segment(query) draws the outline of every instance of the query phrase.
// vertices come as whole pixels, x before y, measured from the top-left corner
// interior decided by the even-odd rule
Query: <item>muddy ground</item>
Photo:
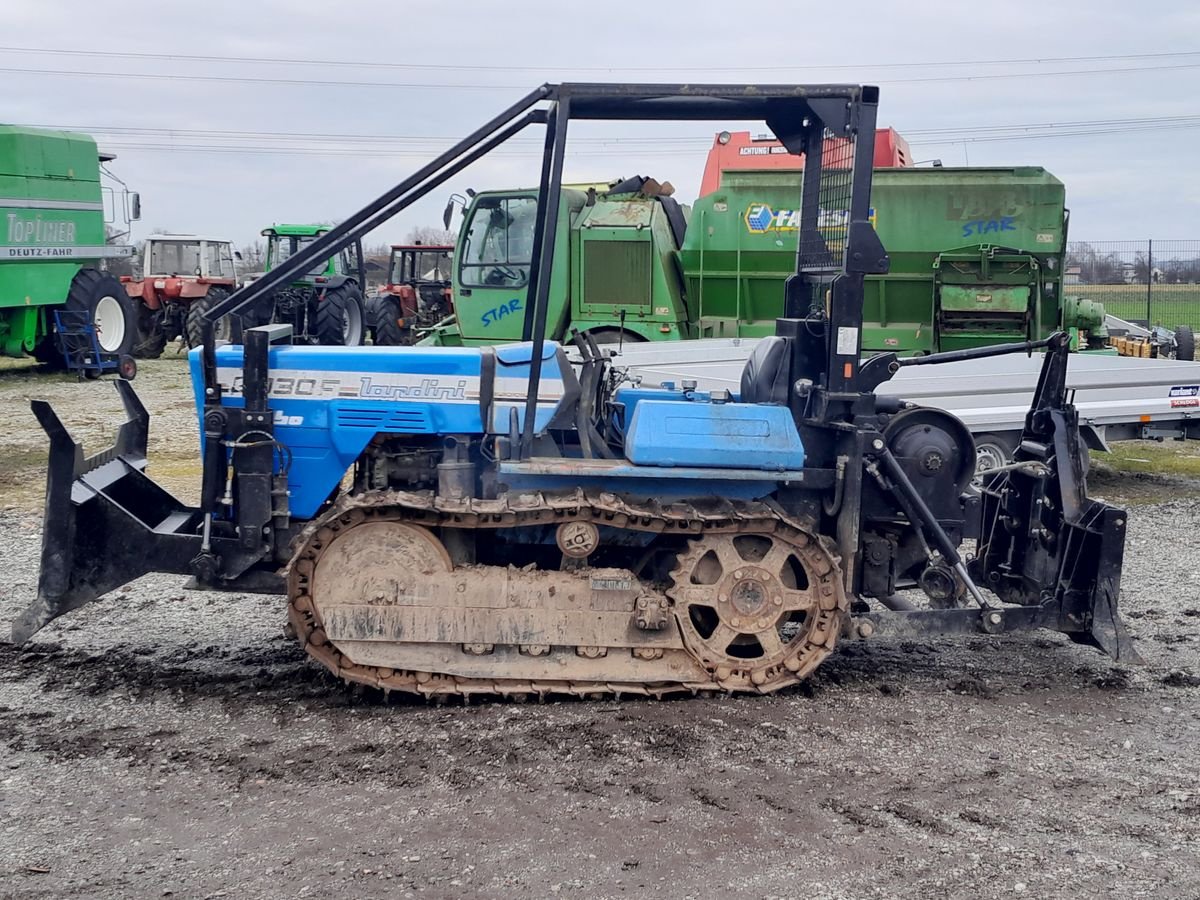
[[[1053,634],[929,643],[873,643],[843,647],[806,686],[769,698],[430,705],[351,692],[309,662],[281,632],[283,605],[277,598],[189,593],[175,577],[149,577],[46,628],[25,648],[0,643],[0,896],[13,897],[830,897],[1196,897],[1200,883],[1200,482],[1103,473],[1094,491],[1132,503],[1122,602],[1146,665],[1119,665]],[[6,445],[0,480],[0,635],[35,594],[43,442],[23,400],[33,394],[51,398],[96,450],[119,410],[112,387],[9,371],[0,373],[0,425]],[[150,465],[185,496],[193,492],[195,424],[181,359],[145,365],[136,385],[154,413]]]

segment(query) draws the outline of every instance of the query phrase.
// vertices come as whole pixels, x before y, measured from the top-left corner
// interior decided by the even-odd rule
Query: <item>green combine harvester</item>
[[[563,188],[547,331],[557,340],[578,329],[603,342],[773,335],[775,319],[784,314],[784,281],[794,266],[799,212],[793,208],[802,175],[798,170],[724,171],[719,185],[690,208],[677,204],[667,187],[647,178],[628,179],[601,191]],[[890,351],[908,355],[1043,338],[1058,330],[1068,330],[1077,349],[1099,349],[1107,343],[1101,304],[1063,296],[1063,279],[1068,217],[1063,183],[1040,167],[1015,168],[886,168],[875,171],[871,218],[893,261],[890,274],[867,278],[862,345],[865,354]],[[466,209],[457,247],[454,277],[455,320],[430,331],[423,343],[476,346],[518,340],[529,335],[522,300],[530,271],[536,190],[478,192]],[[843,215],[832,208],[821,212],[827,218]]]
[[[100,153],[92,137],[76,133],[0,125],[0,317],[0,354],[16,358],[30,353],[45,363],[63,363],[63,353],[54,338],[55,311],[68,312],[93,326],[101,352],[114,356],[128,355],[136,335],[137,307],[118,280],[104,270],[104,260],[132,256],[133,247],[106,244],[105,191],[110,195],[115,216],[122,213],[125,225],[140,217],[139,195],[101,185],[101,164],[115,157]]]

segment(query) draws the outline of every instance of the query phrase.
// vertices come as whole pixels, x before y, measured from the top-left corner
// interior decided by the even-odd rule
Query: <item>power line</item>
[[[77,76],[97,78],[136,79],[159,81],[182,81],[274,84],[293,86],[326,86],[400,88],[474,90],[527,90],[529,86],[483,84],[355,81],[208,75],[173,73],[156,73],[108,72],[13,68],[0,68],[0,72],[19,74],[66,76]]]
[[[923,146],[931,146],[951,144],[997,142],[1083,136],[1095,136],[1111,134],[1130,134],[1130,129],[1122,127],[1113,128],[1043,133],[996,135],[949,137],[939,137],[928,140],[920,140],[912,142]],[[1147,130],[1171,130],[1196,128],[1200,127],[1200,121],[1191,123],[1167,124],[1148,128]]]
[[[374,135],[339,133],[316,134],[204,129],[180,129],[122,126],[63,126],[48,126],[57,130],[80,131],[97,135],[114,135],[116,141],[101,140],[110,149],[168,150],[264,153],[289,153],[303,155],[399,157],[426,157],[440,151],[457,138],[450,135]],[[907,129],[902,134],[916,144],[941,144],[1096,135],[1153,130],[1200,127],[1200,115],[1186,115],[1064,122]],[[571,138],[572,146],[586,148],[574,154],[582,156],[634,152],[654,156],[706,149],[712,138],[696,136],[618,137],[590,137],[585,135]],[[536,156],[541,140],[515,138],[496,153],[505,156]],[[152,139],[171,143],[149,143]]]
[[[1045,65],[1088,62],[1142,60],[1200,56],[1200,51],[1166,51],[1150,53],[1057,57],[1032,57],[1005,59],[845,64],[713,66],[705,62],[692,66],[580,66],[572,64],[561,66],[538,66],[517,64],[491,65],[472,65],[437,63],[412,63],[243,56],[229,56],[58,48],[0,47],[0,52],[82,57],[179,61],[289,65],[420,71],[524,71],[557,72],[561,71],[596,72],[634,71],[639,72],[758,71],[856,70],[1009,65]]]
[[[165,152],[177,152],[293,155],[326,157],[403,158],[427,159],[437,151],[431,148],[409,147],[339,147],[269,146],[250,144],[197,144],[129,142],[105,142],[105,149]],[[1115,127],[1031,133],[990,134],[974,136],[948,134],[913,140],[914,145],[929,146],[969,143],[1005,142],[1076,137],[1086,137],[1130,133],[1129,127]],[[575,158],[612,157],[618,154],[643,157],[676,157],[683,152],[703,150],[701,146],[660,149],[640,147],[620,147],[621,141],[613,141],[614,146],[573,152]],[[491,155],[496,157],[517,158],[538,158],[541,152],[532,146],[527,149],[495,150]],[[1200,128],[1200,120],[1191,122],[1165,123],[1155,126],[1146,126],[1143,130],[1157,131]]]
[[[168,137],[180,136],[222,139],[244,139],[280,141],[302,140],[320,142],[359,143],[410,143],[427,145],[431,142],[456,141],[460,135],[382,135],[378,134],[291,132],[91,125],[36,125],[25,123],[29,127],[34,127],[90,133]],[[1200,113],[1183,115],[1052,122],[959,126],[901,130],[902,136],[982,133],[1083,128],[1087,127],[1126,126],[1133,128],[1163,124],[1200,122]],[[669,143],[710,145],[711,137],[669,135],[621,137],[576,135],[571,137],[571,143],[589,143],[658,144]],[[514,138],[511,143],[519,141],[541,145],[541,139]]]
[[[1088,126],[1102,126],[1121,125],[1134,127],[1162,123],[1187,122],[1200,119],[1200,113],[1187,115],[1093,120],[1053,123],[1035,123],[1000,125],[977,125],[966,128],[960,126],[945,128],[907,129],[902,132],[905,136],[916,134],[935,134],[949,132],[986,132],[1040,129],[1074,128]]]
[[[234,145],[125,142],[105,142],[104,147],[109,150],[132,150],[264,154],[296,155],[338,157],[394,158],[427,159],[438,151],[424,148],[394,148],[340,147],[267,146],[247,144]],[[540,158],[541,150],[531,147],[526,150],[495,150],[488,156],[512,158]],[[610,157],[614,155],[612,148],[573,152],[573,157]],[[637,151],[640,156],[677,156],[682,150],[668,150]]]
[[[453,90],[528,90],[528,85],[481,83],[396,82],[336,80],[172,73],[107,72],[3,67],[0,72],[15,74],[51,76],[148,80],[155,81],[187,81],[212,83],[269,84],[296,86]],[[889,79],[882,83],[890,85],[903,84],[948,83],[1027,78],[1050,78],[1074,76],[1128,74],[1200,68],[1200,62],[1146,66],[1067,70],[1044,72],[988,73]]]
[[[33,125],[26,122],[26,127],[36,127],[54,130],[75,131],[96,134],[142,135],[168,137],[174,136],[228,138],[246,138],[266,140],[300,140],[375,143],[402,142],[406,143],[451,142],[459,140],[462,135],[390,135],[346,133],[268,132],[204,129],[159,128],[128,126],[68,125]],[[620,138],[579,135],[572,135],[571,142],[610,143],[616,141],[627,143],[711,143],[711,139],[692,136],[625,137]],[[518,142],[541,145],[542,138],[512,138],[509,143]]]
[[[1090,69],[1047,72],[996,73],[954,76],[942,76],[896,79],[889,79],[883,84],[910,84],[944,82],[955,82],[1006,79],[1011,78],[1049,78],[1063,76],[1122,74],[1182,69],[1200,68],[1200,63],[1186,63],[1165,65],[1118,68]]]

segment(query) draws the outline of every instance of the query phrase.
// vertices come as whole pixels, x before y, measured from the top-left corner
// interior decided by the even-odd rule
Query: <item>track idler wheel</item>
[[[449,574],[453,565],[442,544],[427,529],[387,519],[368,520],[362,511],[351,511],[328,522],[316,531],[292,565],[288,577],[291,622],[307,652],[336,674],[345,677],[351,665],[326,636],[324,614],[340,606],[361,602],[362,598],[376,598],[412,596],[419,591],[421,580]],[[369,678],[354,679],[373,684]]]
[[[819,542],[803,532],[782,528],[772,533],[716,534],[695,540],[679,558],[668,594],[675,603],[675,614],[686,647],[725,690],[769,692],[804,679],[832,651],[847,607],[838,562]]]

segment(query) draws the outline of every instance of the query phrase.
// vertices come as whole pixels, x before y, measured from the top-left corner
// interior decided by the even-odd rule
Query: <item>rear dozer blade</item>
[[[82,606],[148,572],[186,573],[201,544],[198,534],[199,511],[183,505],[145,475],[149,415],[128,382],[115,382],[128,418],[120,427],[114,446],[87,459],[47,401],[31,400],[31,408],[50,440],[38,597],[14,622],[11,639],[17,644],[24,643],[46,624],[62,614]]]
[[[1047,355],[1011,471],[999,475],[983,489],[979,549],[972,566],[974,578],[991,588],[1004,601],[1039,608],[1038,624],[1099,648],[1120,662],[1141,663],[1117,607],[1127,519],[1127,512],[1087,496],[1085,463],[1087,451],[1080,439],[1076,409],[1067,402],[1066,371],[1068,357],[1065,334]]]

